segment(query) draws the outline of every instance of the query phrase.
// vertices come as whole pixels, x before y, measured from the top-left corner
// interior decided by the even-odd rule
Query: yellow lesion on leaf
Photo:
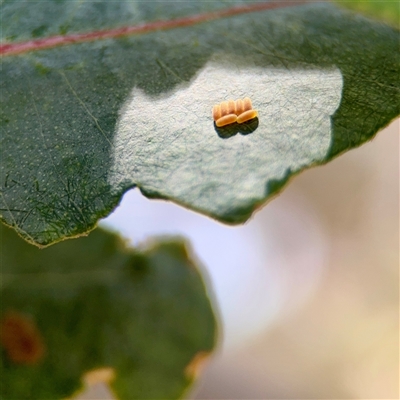
[[[43,339],[33,319],[26,315],[15,311],[7,311],[3,316],[0,322],[0,342],[10,360],[17,364],[33,365],[36,364],[42,360],[45,354],[45,347]]]

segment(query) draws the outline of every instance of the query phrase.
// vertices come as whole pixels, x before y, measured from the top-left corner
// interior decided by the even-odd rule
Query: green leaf
[[[0,226],[2,244],[1,265],[1,317],[2,345],[0,398],[5,399],[60,399],[71,395],[82,387],[82,375],[97,368],[113,368],[115,377],[110,386],[117,397],[123,399],[172,399],[180,397],[192,381],[196,370],[195,363],[212,350],[215,342],[215,319],[199,273],[187,254],[185,244],[180,241],[167,240],[156,242],[146,251],[136,251],[125,248],[122,242],[114,235],[98,229],[86,238],[61,243],[48,249],[40,250],[22,240],[8,228]]]
[[[400,113],[399,89],[400,83],[399,31],[327,4],[312,4],[287,7],[290,3],[258,3],[248,8],[228,8],[242,2],[137,2],[113,3],[55,2],[2,3],[3,34],[7,40],[20,41],[61,34],[72,40],[71,34],[96,32],[89,42],[81,36],[76,44],[20,53],[2,58],[1,81],[1,219],[33,244],[44,245],[89,231],[101,217],[108,215],[128,189],[137,186],[149,197],[166,198],[228,223],[242,223],[263,203],[274,195],[292,176],[309,167],[328,162],[336,156],[369,140]],[[216,130],[211,115],[213,105],[222,101],[250,96],[260,117],[251,123]],[[99,29],[114,29],[144,23],[130,35],[100,39]],[[200,14],[225,7],[219,14]],[[169,24],[151,24],[165,18]],[[261,7],[284,7],[270,11]]]
[[[344,7],[349,8],[353,10],[375,19],[381,20],[385,22],[389,23],[398,28],[399,28],[400,24],[400,8],[399,4],[397,0],[355,0],[347,1],[339,0],[335,0],[338,5]]]

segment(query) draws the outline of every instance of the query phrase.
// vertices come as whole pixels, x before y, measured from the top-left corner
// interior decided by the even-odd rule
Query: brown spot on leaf
[[[0,322],[0,341],[7,354],[8,358],[15,363],[20,364],[25,364],[30,365],[38,363],[43,357],[45,352],[45,347],[40,333],[35,323],[30,317],[15,311],[7,311]]]
[[[201,373],[205,366],[208,359],[210,355],[210,352],[202,351],[199,352],[195,354],[195,355],[190,362],[186,367],[184,372],[185,372],[186,377],[190,379],[196,379]]]

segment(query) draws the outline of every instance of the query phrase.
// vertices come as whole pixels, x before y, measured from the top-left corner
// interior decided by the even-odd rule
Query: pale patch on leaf
[[[269,195],[268,183],[282,180],[308,165],[321,162],[325,159],[330,149],[332,137],[331,117],[340,104],[343,82],[342,76],[338,68],[318,69],[239,68],[235,68],[226,63],[213,61],[207,64],[192,82],[167,95],[151,97],[135,87],[122,110],[114,139],[113,165],[108,180],[116,192],[127,186],[137,184],[148,196],[169,198],[222,220],[229,220],[234,213],[237,222],[241,222],[240,210],[252,210]],[[215,128],[211,112],[213,105],[225,100],[243,98],[249,96],[259,114],[259,125],[251,132],[225,134]]]

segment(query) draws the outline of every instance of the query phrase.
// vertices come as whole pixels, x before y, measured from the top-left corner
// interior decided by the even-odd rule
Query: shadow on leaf
[[[214,128],[220,138],[227,139],[232,137],[239,133],[243,135],[247,135],[252,133],[258,128],[259,120],[256,116],[256,118],[241,124],[236,123],[228,125],[221,127],[217,127],[214,121]]]

